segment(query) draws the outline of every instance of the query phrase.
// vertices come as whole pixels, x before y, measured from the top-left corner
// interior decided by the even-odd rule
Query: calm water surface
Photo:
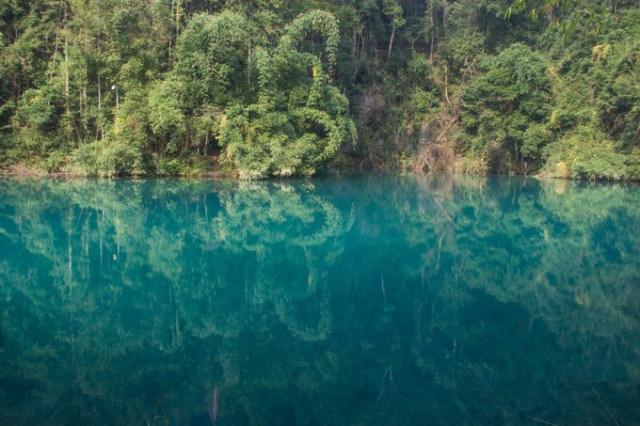
[[[640,423],[640,187],[620,184],[593,184],[513,178],[357,176],[285,182],[28,180],[0,180],[0,423],[13,425],[60,424],[223,425],[628,425]]]

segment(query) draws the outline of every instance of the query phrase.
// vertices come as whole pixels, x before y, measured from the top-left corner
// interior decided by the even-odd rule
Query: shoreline
[[[152,179],[189,179],[242,181],[235,173],[225,174],[217,170],[204,173],[185,174],[131,175],[104,176],[75,173],[55,172],[47,172],[37,169],[27,167],[22,164],[16,165],[0,166],[0,179],[18,179],[39,178],[62,179],[124,180],[129,179],[137,180]],[[332,168],[324,172],[312,176],[271,177],[262,179],[258,181],[277,181],[302,178],[307,179],[323,176],[337,176],[343,173],[394,173],[409,174],[417,176],[486,176],[501,176],[524,177],[540,180],[572,181],[581,182],[638,183],[640,179],[616,179],[596,178],[584,179],[571,177],[551,176],[542,172],[526,175],[522,174],[494,173],[474,174],[459,172],[420,173],[409,169],[393,168],[386,168],[382,170],[345,167],[343,168]]]

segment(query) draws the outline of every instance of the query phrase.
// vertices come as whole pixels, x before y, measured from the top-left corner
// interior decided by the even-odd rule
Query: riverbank
[[[408,173],[418,175],[461,175],[484,176],[498,175],[511,176],[525,176],[543,180],[550,179],[583,181],[622,182],[639,182],[640,179],[634,177],[626,178],[618,178],[591,176],[572,177],[564,174],[546,170],[525,175],[517,173],[478,173],[461,171],[456,167],[452,167],[447,171],[427,172],[409,167],[396,166],[372,167],[367,167],[362,158],[344,155],[345,158],[318,174],[336,174],[358,172],[389,172]],[[210,170],[192,170],[188,173],[148,173],[113,175],[104,175],[75,172],[48,172],[41,169],[20,163],[21,164],[4,165],[0,166],[0,178],[96,178],[100,179],[127,178],[185,178],[208,179],[240,179],[236,171],[230,171],[225,173],[219,164]],[[265,180],[276,179],[283,179],[271,177]]]

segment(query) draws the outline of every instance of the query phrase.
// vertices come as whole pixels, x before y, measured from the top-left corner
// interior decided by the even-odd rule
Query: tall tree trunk
[[[450,107],[451,105],[451,103],[448,94],[449,85],[448,78],[448,65],[445,61],[444,69],[445,73],[445,97],[447,102]]]
[[[69,95],[70,81],[69,70],[68,47],[68,41],[65,36],[64,59],[64,64],[65,86],[65,105],[66,115],[68,119],[70,116],[70,106]]]
[[[64,87],[65,95],[65,111],[68,122],[68,136],[71,132],[71,126],[73,125],[71,121],[70,102],[70,78],[69,67],[70,69],[68,51],[69,51],[68,34],[67,27],[66,27],[68,16],[68,4],[64,1],[63,22],[62,22],[64,33],[64,69],[65,89]]]
[[[445,28],[447,27],[447,23],[448,5],[447,0],[444,0],[443,3],[443,11],[442,15],[443,24],[443,28]]]
[[[101,90],[101,78],[99,72],[98,74],[98,115],[99,125],[101,136],[101,140],[104,140],[104,128],[102,120],[102,104],[101,97],[102,99]]]
[[[70,116],[70,109],[69,94],[70,80],[69,69],[68,46],[68,39],[65,34],[64,58],[64,65],[65,87],[65,105],[66,115],[68,119]]]
[[[433,65],[434,56],[435,32],[435,11],[433,5],[433,0],[431,0],[430,3],[430,23],[431,29],[430,27],[431,32],[430,43],[430,64]]]
[[[180,9],[180,4],[181,0],[177,0],[176,3],[176,16],[175,20],[176,34],[176,39],[179,33],[179,27]]]
[[[251,66],[248,65],[251,63],[252,47],[250,39],[249,41],[247,57],[246,77],[247,83],[247,87],[251,87]]]
[[[361,35],[354,31],[354,39],[352,51],[352,55],[354,64],[353,69],[352,80],[355,80],[359,72],[362,63],[362,59],[367,46],[367,40],[368,34],[366,26],[363,29]]]
[[[394,22],[392,25],[392,30],[391,35],[389,41],[388,48],[387,61],[387,65],[389,64],[391,56],[393,45],[394,40],[395,36],[395,33],[396,27]]]
[[[171,61],[172,47],[173,38],[173,34],[170,33],[169,35],[169,39],[168,54],[169,62]],[[170,15],[170,22],[173,15],[173,12],[174,4],[173,0],[171,2],[170,8],[171,6]]]

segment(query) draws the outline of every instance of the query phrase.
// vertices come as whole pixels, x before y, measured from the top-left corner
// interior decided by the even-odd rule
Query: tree
[[[514,171],[526,173],[540,165],[542,147],[549,141],[545,127],[552,99],[550,81],[547,73],[548,65],[541,55],[534,52],[528,47],[520,44],[516,44],[494,57],[489,58],[482,64],[483,74],[473,81],[464,93],[462,115],[463,123],[469,134],[468,141],[468,150],[477,152],[486,159],[491,170],[499,172],[510,172]]]
[[[632,30],[623,34],[620,40],[611,40],[615,45],[607,43],[596,45],[593,49],[593,60],[599,75],[605,75],[602,81],[597,105],[601,124],[605,131],[612,137],[617,140],[622,151],[628,151],[634,148],[640,149],[640,43],[635,35],[640,28],[640,14],[632,15],[625,14],[623,18],[630,23],[626,26]]]
[[[178,41],[176,52],[174,95],[162,95],[163,86],[159,85],[154,93],[152,107],[158,110],[152,114],[152,130],[160,137],[168,135],[163,110],[170,104],[169,98],[180,100],[184,117],[212,117],[199,121],[216,133],[227,158],[244,178],[260,178],[272,175],[283,176],[301,174],[310,175],[315,173],[318,167],[332,159],[340,145],[355,133],[348,115],[348,101],[331,82],[331,74],[335,66],[338,37],[337,21],[329,12],[313,11],[300,16],[286,26],[275,47],[262,39],[262,45],[250,36],[248,19],[231,12],[214,15],[198,15],[192,19]],[[322,41],[321,45],[314,43],[318,36]]]
[[[315,10],[301,15],[286,26],[273,55],[265,49],[256,50],[254,57],[258,96],[253,103],[243,108],[229,110],[221,130],[221,141],[227,148],[228,157],[237,167],[242,177],[264,177],[270,175],[284,176],[301,174],[312,175],[321,166],[332,159],[341,144],[355,136],[355,128],[348,114],[348,100],[337,88],[331,85],[331,75],[335,62],[338,39],[338,28],[336,18],[328,12]],[[323,48],[311,42],[314,33],[320,36],[324,44]]]
[[[396,31],[402,27],[407,22],[402,18],[403,10],[401,6],[394,0],[383,0],[383,12],[387,17],[391,19],[391,33],[389,39],[387,53],[387,65],[390,60],[394,41],[395,39]]]
[[[189,112],[196,112],[205,105],[214,105],[223,109],[242,100],[247,94],[246,74],[249,48],[248,31],[248,22],[243,16],[229,12],[216,15],[199,14],[193,17],[178,39],[176,50],[175,76],[184,84],[183,90],[185,106]]]
[[[528,10],[528,15],[534,20],[535,20],[542,15],[546,16],[549,20],[553,19],[554,15],[557,10],[569,10],[576,2],[576,0],[536,0],[530,1],[528,5],[526,0],[514,0],[511,6],[506,10],[505,15],[506,17],[510,17],[513,12],[519,13]]]

